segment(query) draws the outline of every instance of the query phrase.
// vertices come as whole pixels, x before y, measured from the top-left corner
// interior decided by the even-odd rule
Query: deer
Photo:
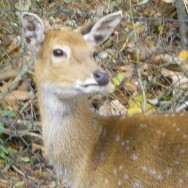
[[[97,46],[105,42],[111,35],[116,27],[121,23],[123,15],[121,11],[108,14],[89,26],[84,31],[79,29],[73,30],[69,29],[53,30],[45,31],[44,24],[42,20],[36,14],[28,12],[24,12],[21,18],[23,35],[25,43],[32,53],[35,59],[34,74],[36,84],[39,107],[42,125],[42,133],[45,150],[45,155],[54,168],[57,174],[62,180],[66,187],[73,188],[114,188],[118,187],[135,188],[161,188],[188,187],[188,112],[146,113],[121,116],[103,116],[95,112],[90,108],[88,98],[97,93],[107,93],[113,91],[113,85],[110,80],[109,74],[100,67],[93,58],[93,54]]]

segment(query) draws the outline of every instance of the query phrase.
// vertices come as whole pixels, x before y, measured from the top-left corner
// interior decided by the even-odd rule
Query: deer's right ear
[[[94,24],[90,25],[88,28],[88,33],[84,31],[83,33],[82,31],[80,32],[84,35],[84,39],[88,42],[95,46],[99,45],[106,41],[110,36],[117,25],[121,22],[122,18],[122,11],[118,11],[107,15],[102,18]]]
[[[30,13],[24,13],[21,18],[21,20],[23,27],[23,33],[24,39],[26,44],[33,53],[35,54],[39,51],[42,41],[43,43],[44,37],[44,26],[42,21],[37,15]]]

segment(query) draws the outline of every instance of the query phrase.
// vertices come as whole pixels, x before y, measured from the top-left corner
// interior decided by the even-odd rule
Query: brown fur
[[[61,86],[65,88],[72,86],[77,78],[84,81],[95,70],[99,69],[92,59],[92,47],[85,41],[81,35],[71,31],[52,31],[47,33],[36,61],[35,72],[43,129],[43,134],[46,151],[49,160],[55,167],[57,171],[63,178],[68,186],[75,188],[113,188],[117,187],[150,188],[162,188],[185,187],[188,185],[188,113],[172,114],[146,114],[130,116],[124,118],[112,117],[102,117],[94,113],[88,108],[87,95],[83,96],[84,95],[69,99],[62,99],[63,96],[54,93],[54,100],[46,98],[46,94],[43,90],[44,83],[49,83],[55,87]],[[64,61],[56,67],[51,60],[53,48],[57,43],[61,45],[68,45],[71,49],[71,56],[69,62]],[[47,100],[52,100],[50,104],[46,104]]]

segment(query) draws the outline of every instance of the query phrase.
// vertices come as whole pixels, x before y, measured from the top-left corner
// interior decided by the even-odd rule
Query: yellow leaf
[[[182,50],[179,54],[179,59],[180,61],[184,61],[188,59],[188,51],[186,50]]]
[[[135,96],[133,97],[135,98],[131,98],[128,102],[129,106],[128,113],[130,115],[135,114],[142,113],[142,102],[143,98],[142,94],[140,94]],[[155,109],[150,103],[146,102],[146,111],[152,112],[156,110]]]
[[[123,80],[125,76],[125,73],[118,73],[117,76],[112,78],[113,81],[116,86],[120,86],[120,85]]]

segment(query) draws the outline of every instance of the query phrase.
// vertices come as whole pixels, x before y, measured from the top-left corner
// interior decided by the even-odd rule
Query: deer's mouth
[[[113,83],[112,85],[109,81],[109,83],[105,85],[99,85],[99,84],[95,82],[94,84],[94,82],[90,83],[83,83],[77,82],[76,87],[78,91],[89,94],[92,93],[101,93],[105,92],[103,93],[113,92],[114,88]]]
[[[95,83],[90,83],[92,84],[88,84],[80,85],[85,88],[93,86],[97,86],[95,87],[100,86],[99,84]]]

